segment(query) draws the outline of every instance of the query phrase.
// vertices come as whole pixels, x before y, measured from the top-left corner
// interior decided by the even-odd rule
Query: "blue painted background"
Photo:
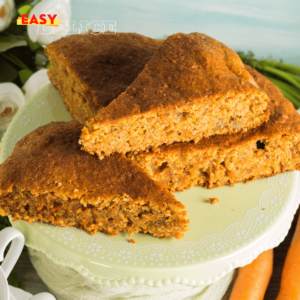
[[[213,0],[209,1],[189,0],[88,0],[71,0],[72,8],[72,20],[78,21],[83,20],[115,20],[117,24],[116,28],[117,32],[137,32],[155,38],[161,38],[177,32],[191,33],[196,31],[207,34],[221,41],[236,51],[240,50],[245,51],[251,50],[259,57],[278,59],[282,59],[286,62],[300,66],[300,0]]]

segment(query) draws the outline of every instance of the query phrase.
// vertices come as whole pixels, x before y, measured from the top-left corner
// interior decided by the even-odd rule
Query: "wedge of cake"
[[[167,238],[171,237],[182,238],[184,233],[188,228],[188,220],[184,205],[178,201],[174,196],[155,181],[135,163],[131,161],[121,154],[116,154],[101,161],[95,156],[90,155],[79,148],[78,140],[83,126],[77,121],[51,123],[37,129],[20,140],[17,144],[12,154],[0,167],[0,215],[6,216],[11,215],[14,220],[24,220],[28,222],[47,222],[60,226],[76,226],[92,234],[101,231],[115,236],[118,232],[143,233],[148,233],[156,237]]]
[[[53,84],[58,90],[73,118],[84,124],[85,121],[97,115],[102,109],[123,92],[136,78],[150,59],[154,52],[162,42],[158,40],[153,39],[134,33],[118,33],[113,35],[99,34],[90,31],[86,34],[81,34],[71,35],[54,42],[46,46],[45,51],[51,61],[51,65],[48,72],[49,78]]]
[[[186,34],[178,33],[167,38],[154,54],[143,70],[132,84],[116,99],[106,107],[94,118],[87,121],[87,126],[83,129],[80,142],[83,146],[82,149],[92,154],[96,153],[100,159],[115,152],[123,153],[136,152],[153,149],[163,144],[167,145],[172,143],[192,140],[196,143],[203,138],[233,132],[246,131],[263,123],[268,120],[269,114],[267,107],[269,99],[265,92],[259,88],[244,66],[238,55],[223,44],[208,36],[198,33]]]
[[[269,102],[270,120],[259,127],[240,133],[216,136],[204,139],[199,144],[189,143],[177,143],[167,146],[161,146],[158,152],[141,153],[137,154],[131,153],[127,155],[137,162],[157,181],[172,191],[180,191],[195,186],[203,186],[211,188],[227,185],[233,185],[238,182],[249,181],[265,177],[269,177],[287,171],[300,170],[300,116],[289,101],[282,95],[278,88],[262,75],[246,65],[246,68],[258,84],[268,95],[271,101]]]

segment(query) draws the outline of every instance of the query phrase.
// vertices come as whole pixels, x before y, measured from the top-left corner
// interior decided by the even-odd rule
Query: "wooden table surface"
[[[295,229],[297,216],[295,218],[287,236],[283,242],[279,246],[274,249],[274,268],[272,277],[264,299],[267,300],[275,300],[279,290],[281,274],[286,254],[288,250]],[[20,258],[15,268],[17,275],[23,280],[21,288],[33,294],[40,293],[38,292],[48,291],[47,288],[39,277],[29,260],[28,255]],[[298,216],[298,213],[295,215]]]

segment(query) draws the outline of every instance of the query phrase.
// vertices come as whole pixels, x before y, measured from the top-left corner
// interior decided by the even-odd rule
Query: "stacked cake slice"
[[[98,112],[123,92],[136,78],[162,42],[134,33],[117,33],[116,35],[96,34],[90,32],[86,34],[71,35],[50,44],[44,49],[51,62],[51,66],[48,73],[50,79],[52,83],[59,91],[73,118],[84,124],[89,119],[96,116]]]
[[[184,205],[177,201],[170,191],[180,191],[195,186],[214,187],[271,176],[282,172],[300,169],[300,117],[292,106],[272,83],[249,67],[244,65],[235,52],[216,40],[203,34],[175,34],[163,42],[135,34],[122,33],[113,35],[88,33],[66,37],[47,46],[45,50],[52,63],[49,72],[49,79],[59,91],[75,121],[67,123],[52,123],[40,128],[23,138],[17,145],[12,155],[0,167],[0,214],[32,222],[48,222],[61,226],[75,226],[86,230],[92,234],[101,231],[114,235],[120,232],[141,232],[164,238],[182,238],[188,227],[188,220]]]
[[[209,188],[272,176],[282,172],[300,169],[299,141],[300,137],[300,117],[291,104],[270,81],[249,67],[243,65],[236,53],[221,43],[203,34],[194,33],[189,35],[177,34],[170,37],[161,45],[156,43],[158,49],[147,64],[140,60],[135,62],[134,66],[142,71],[127,89],[97,115],[88,121],[81,137],[82,148],[91,153],[96,153],[102,158],[110,153],[103,150],[114,147],[115,152],[125,152],[127,157],[135,161],[157,181],[172,191],[180,191],[195,186],[204,186]],[[104,71],[100,74],[115,85],[119,83],[113,79],[119,77],[124,67],[120,65],[113,73]],[[60,49],[62,40],[52,44],[52,49]],[[121,41],[113,51],[117,54],[122,46]],[[50,67],[50,74],[56,71],[55,67]],[[74,71],[76,67],[69,63],[68,66]],[[141,49],[137,49],[140,53],[139,58],[144,53]],[[190,125],[199,127],[197,129],[188,127]],[[184,137],[191,136],[184,143]],[[139,146],[142,139],[145,146]],[[102,60],[102,54],[97,59]],[[68,53],[74,60],[73,54]],[[107,43],[108,50],[111,43]],[[99,77],[100,83],[104,79]],[[135,123],[136,127],[129,125]]]
[[[283,97],[279,89],[261,74],[247,66],[246,68],[258,84],[268,95],[271,101],[269,102],[270,120],[260,126],[247,131],[233,134],[222,135],[206,138],[196,144],[192,143],[176,143],[172,145],[159,147],[159,151],[146,153],[128,154],[131,159],[137,162],[157,181],[168,187],[171,191],[180,191],[195,186],[204,186],[210,188],[222,186],[227,184],[232,185],[238,182],[249,181],[272,176],[287,171],[300,170],[300,116],[289,101]]]
[[[198,143],[201,139],[215,135],[244,131],[260,125],[268,120],[269,114],[267,107],[269,99],[264,91],[260,89],[244,66],[238,55],[223,44],[203,34],[196,33],[184,34],[179,33],[171,36],[161,45],[151,58],[142,71],[130,86],[95,117],[88,121],[83,131],[80,142],[85,150],[92,154],[96,153],[100,159],[115,152],[123,153],[144,151],[155,148],[163,144],[167,145],[177,142],[187,142],[191,141]]]
[[[182,238],[184,233],[188,228],[188,217],[183,205],[169,192],[164,189],[137,165],[120,154],[116,154],[101,161],[97,158],[81,150],[78,141],[82,129],[82,125],[76,121],[66,122],[54,122],[37,129],[20,140],[17,144],[12,155],[0,166],[0,215],[12,215],[14,220],[24,220],[28,222],[47,222],[60,226],[75,226],[86,230],[91,234],[101,231],[115,236],[118,232],[149,233],[155,237],[170,238],[168,237]]]

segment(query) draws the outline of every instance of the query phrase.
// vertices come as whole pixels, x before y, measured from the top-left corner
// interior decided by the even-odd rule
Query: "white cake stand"
[[[100,233],[90,237],[86,232],[71,227],[65,228],[40,223],[28,224],[23,221],[13,222],[13,226],[24,234],[28,246],[42,252],[58,264],[72,268],[93,282],[106,285],[121,285],[125,283],[139,283],[151,286],[162,286],[177,283],[194,286],[206,286],[217,281],[236,268],[252,262],[261,252],[277,246],[286,236],[299,203],[299,172],[290,172],[267,179],[263,179],[246,184],[240,183],[233,188],[227,186],[210,190],[196,187],[174,195],[186,206],[190,222],[190,231],[186,233],[182,240],[169,239],[164,241],[147,235],[137,234],[132,237],[138,242],[130,245],[128,235],[123,234],[113,237]],[[11,153],[17,141],[22,137],[38,127],[53,121],[68,121],[72,119],[66,109],[57,91],[50,85],[37,93],[17,114],[4,136],[0,153],[0,162],[4,161]],[[212,205],[206,201],[211,197],[219,197],[220,203]]]

